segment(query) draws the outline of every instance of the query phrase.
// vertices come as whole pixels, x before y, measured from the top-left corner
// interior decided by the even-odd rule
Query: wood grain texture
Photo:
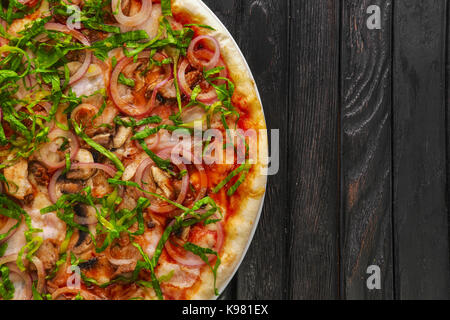
[[[239,27],[237,41],[247,60],[254,76],[260,92],[266,116],[267,125],[268,129],[280,129],[280,143],[287,141],[288,133],[287,127],[288,117],[288,64],[289,60],[288,29],[288,1],[270,0],[253,0],[251,1],[240,1],[241,6],[238,12],[239,19],[236,23]],[[280,167],[278,174],[274,176],[269,176],[264,208],[258,228],[250,248],[238,274],[237,295],[238,299],[278,299],[287,298],[287,292],[285,268],[287,261],[285,250],[286,246],[286,229],[288,204],[285,196],[288,192],[287,177],[287,165],[288,149],[282,146],[279,151]]]
[[[389,299],[450,298],[449,214],[450,190],[450,127],[449,106],[450,88],[448,0],[221,0],[204,0],[233,34],[249,63],[262,96],[268,127],[280,129],[280,173],[270,178],[261,221],[248,253],[237,274],[221,298],[226,299]],[[382,290],[367,291],[367,267],[372,264],[381,266]],[[382,30],[367,30],[367,7],[374,4],[382,8]]]
[[[447,143],[446,147],[447,153],[446,163],[447,179],[447,198],[448,220],[449,242],[450,242],[450,180],[450,1],[447,1],[446,4],[447,10],[446,23],[447,27],[446,50],[446,96],[445,100],[446,112],[446,122],[447,126],[446,130],[447,138]],[[450,252],[449,254],[449,261],[450,259]],[[450,249],[450,244],[449,245],[449,251]]]
[[[342,140],[341,149],[342,191],[341,195],[342,211],[341,248],[343,299],[392,299],[394,295],[393,280],[391,206],[391,67],[392,63],[391,48],[391,36],[392,0],[367,0],[361,1],[343,0],[341,79],[342,79]],[[367,9],[370,5],[378,5],[381,9],[381,30],[369,30],[366,24],[368,18]],[[367,268],[371,265],[378,265],[381,270],[381,289],[368,290],[366,282],[368,277]]]
[[[339,297],[338,252],[338,222],[339,216],[338,167],[339,47],[339,1],[331,0],[318,1],[314,0],[291,1],[291,34],[290,85],[288,153],[288,176],[289,190],[287,199],[290,217],[288,245],[285,252],[288,262],[288,278],[286,284],[289,288],[288,299],[331,299]]]
[[[265,109],[267,125],[269,129],[274,128],[281,129],[280,136],[280,141],[286,141],[287,133],[288,71],[288,37],[288,1],[240,1],[226,0],[224,1],[205,1],[227,27],[240,47],[250,66],[258,86]],[[242,299],[280,299],[285,297],[286,288],[282,285],[284,273],[280,272],[286,264],[284,250],[286,246],[285,220],[282,213],[287,211],[287,204],[283,196],[287,193],[287,179],[286,168],[287,150],[283,147],[279,157],[285,161],[280,164],[279,174],[269,177],[268,188],[263,213],[255,237],[234,281],[224,294],[223,299],[237,298]],[[270,263],[266,262],[269,256]]]
[[[393,110],[394,120],[393,144],[394,178],[394,228],[396,284],[396,297],[402,299],[448,299],[450,294],[448,221],[446,167],[445,57],[446,1],[440,0],[421,1],[417,0],[395,0],[394,21],[394,106]]]

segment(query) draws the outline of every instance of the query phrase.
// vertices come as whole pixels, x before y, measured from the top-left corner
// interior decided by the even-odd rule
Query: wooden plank
[[[394,208],[395,263],[396,297],[402,299],[449,299],[450,278],[449,273],[449,250],[446,167],[446,120],[445,65],[446,1],[438,0],[396,0],[394,11],[394,103],[393,114]]]
[[[446,96],[445,100],[446,102],[446,111],[447,117],[446,121],[447,127],[447,156],[446,160],[447,166],[446,165],[447,175],[447,209],[450,209],[450,1],[447,1],[447,14],[446,21],[447,25],[446,54]],[[450,210],[448,213],[448,220],[449,242],[450,242]],[[450,249],[450,244],[449,245],[449,251]]]
[[[288,145],[288,180],[289,230],[288,245],[284,253],[288,260],[287,278],[284,284],[289,287],[288,299],[331,299],[339,297],[338,239],[339,201],[338,170],[339,68],[339,1],[331,0],[291,1],[291,41],[290,78],[289,128]],[[275,86],[276,90],[283,86]]]
[[[347,299],[392,299],[394,295],[393,280],[391,194],[391,67],[392,63],[391,36],[392,0],[344,0],[343,5],[342,51],[341,68],[343,105],[341,118],[342,132],[342,157],[341,161],[342,183],[341,201],[342,209],[341,249],[343,297]],[[380,268],[381,288],[369,290],[366,283],[368,277],[367,268],[373,264]],[[376,5],[381,10],[380,15],[381,29],[369,29],[366,22],[371,15],[366,13],[370,5]]]
[[[267,0],[263,1],[249,1],[229,0],[219,1],[209,0],[204,2],[216,13],[232,34],[242,50],[249,64],[259,88],[265,109],[266,119],[268,128],[281,128],[280,141],[286,141],[287,135],[286,125],[288,115],[287,108],[288,84],[287,86],[288,46],[287,34],[288,26],[288,1]],[[251,246],[233,282],[221,298],[226,299],[280,299],[284,297],[285,287],[283,283],[284,275],[282,271],[285,264],[285,257],[284,250],[286,246],[284,218],[287,211],[287,204],[285,200],[287,192],[287,173],[285,161],[280,164],[280,169],[277,175],[269,177],[269,181],[264,208],[260,223]],[[280,154],[280,159],[287,159],[287,150],[283,147]],[[275,92],[272,88],[279,88]],[[267,263],[268,256],[271,262]]]
[[[252,71],[259,89],[264,107],[268,129],[280,129],[280,143],[287,141],[288,101],[288,5],[288,1],[271,0],[259,1],[251,1],[239,1],[241,6],[237,23],[238,30],[236,39],[246,58]],[[287,161],[288,150],[282,146],[279,151],[280,169],[277,175],[269,177],[265,203],[260,223],[250,248],[238,274],[237,295],[238,299],[281,299],[286,297],[286,287],[284,269],[286,262],[285,250],[286,246],[286,236],[285,229],[287,206],[286,198],[287,190]]]

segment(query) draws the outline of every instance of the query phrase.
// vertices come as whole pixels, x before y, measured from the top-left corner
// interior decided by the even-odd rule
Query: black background
[[[262,97],[268,128],[280,129],[280,172],[275,176],[270,177],[261,221],[246,258],[222,298],[229,299],[448,299],[450,295],[449,214],[449,119],[448,114],[449,0],[204,0],[234,36],[250,65]],[[380,5],[382,15],[382,30],[369,30],[366,26],[368,5]],[[380,266],[382,290],[367,290],[367,267],[373,264]]]

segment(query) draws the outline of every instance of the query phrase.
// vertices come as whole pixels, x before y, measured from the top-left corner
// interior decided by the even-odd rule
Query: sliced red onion
[[[154,162],[150,159],[152,158],[145,158],[140,164],[137,169],[135,175],[135,179],[134,177],[135,182],[141,186],[142,186],[143,173],[149,166],[154,165]]]
[[[148,168],[154,165],[154,162],[150,158],[146,158],[141,163],[136,171],[135,178],[135,182],[141,186],[141,188],[145,189],[143,186],[143,181],[145,177],[145,174]],[[184,202],[187,192],[189,185],[189,175],[187,174],[182,177],[182,183],[180,192],[177,198],[174,202],[181,204]],[[174,205],[168,204],[161,204],[153,203],[150,207],[151,210],[158,213],[168,213],[176,209]],[[170,159],[172,149],[167,149],[158,153],[157,156],[163,159]],[[186,170],[186,166],[182,163],[178,163],[180,164],[176,164],[180,171]],[[150,196],[144,193],[145,198]]]
[[[87,116],[90,125],[93,118],[98,112],[98,108],[91,104],[86,103],[82,103],[73,110],[72,109],[71,115],[70,117],[79,124],[83,126],[88,125],[87,123],[83,123],[82,119],[87,117],[82,117],[78,117],[78,114],[83,111],[87,114]]]
[[[17,260],[18,254],[16,253],[17,254],[12,254],[1,257],[0,258],[0,266],[4,264],[6,264],[11,262],[15,262]]]
[[[57,127],[49,133],[48,137],[51,141],[45,145],[40,151],[42,161],[46,166],[48,168],[53,170],[61,168],[65,166],[65,160],[57,162],[51,161],[48,157],[48,152],[57,152],[58,147],[55,143],[55,140],[61,137],[65,137],[69,140],[70,146],[70,159],[73,160],[76,156],[79,150],[80,146],[77,136],[70,131],[66,131]],[[43,152],[47,152],[45,155]]]
[[[32,257],[32,261],[36,268],[37,272],[38,279],[36,288],[39,293],[42,293],[44,288],[45,280],[45,270],[42,262],[38,257],[34,256]]]
[[[109,175],[112,177],[116,174],[116,169],[115,169],[108,165],[97,163],[75,163],[71,165],[71,170],[84,169],[99,169],[104,171]],[[58,169],[53,175],[49,183],[48,188],[48,192],[50,200],[54,203],[57,201],[56,186],[58,178],[59,178],[64,170],[65,169]]]
[[[126,265],[134,263],[138,262],[137,261],[137,256],[136,258],[124,259],[120,259],[112,257],[111,252],[111,250],[110,245],[105,251],[106,256],[108,260],[111,264],[119,266],[122,265]]]
[[[9,217],[5,224],[0,230],[0,235],[5,234],[14,226],[18,223],[18,221],[14,219],[10,218]],[[11,237],[14,235],[18,228],[14,228],[16,229],[11,230],[10,234],[4,238],[5,239],[0,240],[0,244],[5,242],[6,241]],[[0,194],[2,190],[2,186],[0,182]]]
[[[135,15],[131,16],[127,16],[123,14],[121,2],[120,0],[112,0],[111,4],[112,10],[117,21],[121,24],[128,27],[132,27],[137,26],[141,24],[147,20],[150,16],[152,11],[152,0],[140,0],[142,1],[140,10]]]
[[[123,99],[119,91],[119,87],[118,80],[120,74],[124,68],[128,65],[133,62],[133,58],[125,57],[118,62],[111,75],[110,84],[110,90],[111,96],[116,106],[124,113],[131,116],[144,116],[150,113],[154,107],[157,91],[171,79],[172,74],[171,70],[171,66],[167,64],[164,66],[166,73],[164,80],[162,80],[163,84],[159,83],[155,89],[150,100],[146,104],[140,105],[136,105],[127,101]],[[139,54],[137,59],[150,59],[150,52],[146,51]],[[161,61],[167,57],[160,53],[156,53],[153,57],[156,60]]]
[[[186,76],[186,70],[189,65],[189,63],[187,59],[183,59],[179,66],[177,74],[177,78],[179,86],[181,90],[185,95],[189,97],[192,95],[192,91],[188,84],[187,85]],[[214,87],[211,86],[208,90],[207,92],[201,93],[197,96],[197,100],[204,103],[208,104],[213,103],[216,99],[217,101],[217,94],[214,88]]]
[[[153,151],[154,150],[157,148],[160,140],[160,133],[159,131],[155,133],[155,134],[148,137],[144,140],[147,145],[147,148]],[[154,124],[149,124],[151,125],[145,125],[138,128],[137,132],[143,131],[144,130],[148,128],[154,128],[158,125]],[[143,149],[139,142],[137,140],[136,143],[135,143],[138,148],[142,150]]]
[[[15,289],[14,300],[31,300],[32,298],[32,280],[30,274],[23,272],[19,269],[15,263],[8,263],[7,265],[10,271],[10,278],[13,283],[21,280],[24,282],[24,286],[21,290],[17,290],[21,287],[15,286]]]
[[[196,68],[200,70],[204,69],[209,70],[217,66],[220,58],[220,45],[218,41],[214,38],[210,36],[206,35],[201,35],[194,38],[190,44],[187,52],[187,56],[191,64]],[[202,41],[209,41],[212,45],[214,54],[208,62],[204,62],[198,59],[195,54],[195,49],[197,44]]]
[[[91,46],[90,42],[86,36],[76,30],[72,30],[65,25],[60,24],[56,23],[50,23],[50,22],[44,25],[47,30],[51,30],[66,33],[71,35],[78,40],[85,46]],[[87,71],[91,63],[92,59],[92,52],[86,49],[86,54],[83,63],[76,73],[70,77],[69,82],[69,86],[81,79]]]
[[[187,251],[180,245],[177,247],[175,247],[170,240],[165,243],[165,248],[170,257],[180,264],[190,267],[197,267],[202,266],[206,264],[201,258],[191,252]],[[222,248],[224,240],[224,233],[223,226],[221,222],[216,222],[216,242],[213,250],[219,253]],[[212,263],[216,257],[210,254],[208,258],[210,263]]]

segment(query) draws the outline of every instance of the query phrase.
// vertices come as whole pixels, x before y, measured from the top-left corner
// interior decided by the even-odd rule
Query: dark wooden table
[[[449,214],[450,142],[449,121],[449,0],[204,0],[230,30],[248,60],[261,94],[269,128],[280,129],[280,172],[270,177],[261,221],[246,258],[222,298],[235,299],[449,299],[450,293]],[[381,273],[381,289],[368,290],[366,283],[369,265],[379,265]],[[369,30],[366,25],[369,5],[378,5],[381,9],[381,29]]]

